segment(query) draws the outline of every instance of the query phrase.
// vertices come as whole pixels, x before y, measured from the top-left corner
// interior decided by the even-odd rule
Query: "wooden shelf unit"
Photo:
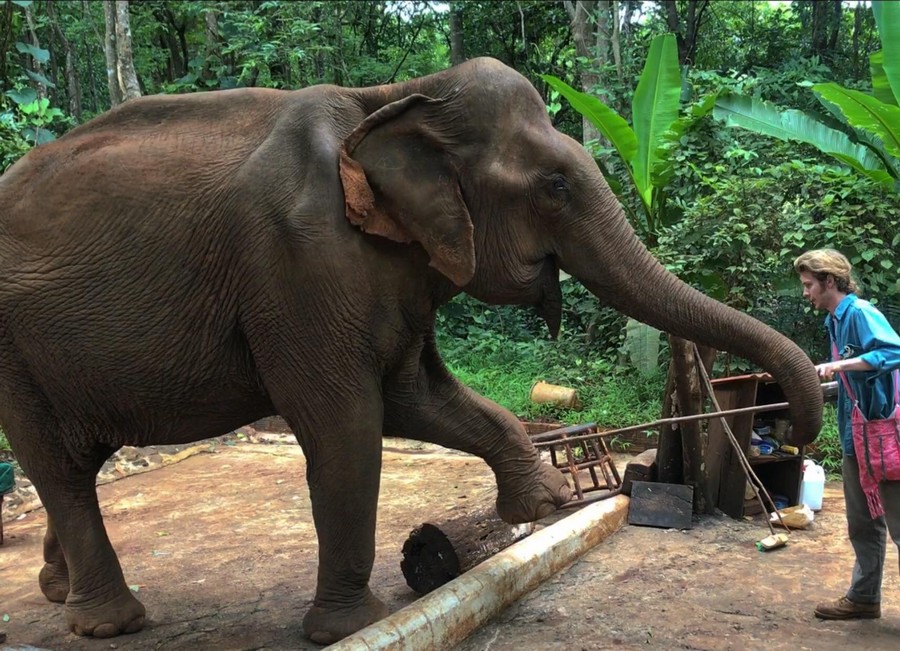
[[[749,457],[749,451],[754,423],[763,422],[775,429],[775,420],[787,420],[789,416],[787,409],[739,414],[725,417],[737,441],[763,485],[772,496],[781,495],[787,498],[790,505],[798,504],[803,471],[803,448],[797,455]],[[717,506],[727,515],[736,518],[761,512],[758,500],[748,492],[746,475],[719,419],[709,421],[706,459],[712,494],[717,496]],[[722,410],[726,410],[781,403],[786,401],[780,386],[768,374],[754,374],[712,380],[713,389]]]

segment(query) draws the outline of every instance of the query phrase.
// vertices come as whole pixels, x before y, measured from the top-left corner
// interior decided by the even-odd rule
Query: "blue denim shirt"
[[[860,357],[876,370],[848,372],[844,373],[858,401],[863,415],[868,419],[881,419],[889,416],[894,407],[894,379],[897,375],[890,372],[900,367],[900,338],[880,311],[869,303],[850,293],[840,303],[833,314],[826,317],[825,326],[837,350],[840,359]],[[838,402],[837,419],[844,456],[854,456],[850,421],[852,406],[842,379],[838,376]]]

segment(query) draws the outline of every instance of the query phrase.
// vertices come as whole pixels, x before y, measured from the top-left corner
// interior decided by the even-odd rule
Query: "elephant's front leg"
[[[400,436],[433,443],[467,452],[483,458],[495,473],[498,487],[497,510],[501,518],[510,523],[530,522],[548,515],[570,500],[572,493],[563,475],[550,464],[543,463],[520,422],[511,412],[480,396],[460,383],[446,370],[432,342],[427,341],[419,354],[390,378],[385,387],[385,434]]]
[[[346,387],[328,386],[320,378],[317,385],[305,387],[301,394],[307,397],[301,409],[283,407],[281,411],[297,435],[307,459],[307,478],[318,541],[318,581],[313,605],[303,619],[304,632],[314,641],[323,644],[333,643],[386,616],[389,609],[370,592],[368,585],[374,563],[376,514],[381,472],[382,406],[380,389],[376,380],[360,384],[349,391]]]

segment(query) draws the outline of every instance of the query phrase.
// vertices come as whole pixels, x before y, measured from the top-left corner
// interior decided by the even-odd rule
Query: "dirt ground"
[[[105,649],[318,649],[302,635],[301,622],[314,590],[316,547],[300,449],[284,437],[259,435],[250,442],[235,440],[206,442],[188,449],[146,450],[112,461],[98,490],[108,530],[129,584],[148,609],[148,624],[140,633],[111,640],[82,639],[66,632],[61,606],[45,601],[37,586],[45,515],[42,509],[30,511],[27,501],[4,509],[6,541],[0,549],[0,629],[7,637],[5,648],[96,650]],[[508,609],[457,647],[457,651],[556,649],[761,649],[772,650],[900,649],[900,582],[896,549],[889,550],[882,619],[862,622],[820,622],[811,615],[817,601],[843,593],[853,557],[845,538],[840,483],[828,483],[823,507],[810,529],[793,533],[788,547],[766,553],[758,552],[753,543],[768,532],[763,523],[712,516],[696,519],[692,529],[683,531],[627,526]],[[428,446],[386,440],[373,588],[394,612],[416,599],[400,572],[401,547],[412,527],[489,498],[494,484],[489,470],[481,460]],[[616,465],[622,473],[628,456],[616,454]]]

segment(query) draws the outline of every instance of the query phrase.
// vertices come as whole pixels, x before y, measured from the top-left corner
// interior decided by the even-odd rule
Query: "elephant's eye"
[[[552,184],[553,190],[559,193],[569,192],[569,187],[567,182],[565,178],[559,176],[554,178]]]

